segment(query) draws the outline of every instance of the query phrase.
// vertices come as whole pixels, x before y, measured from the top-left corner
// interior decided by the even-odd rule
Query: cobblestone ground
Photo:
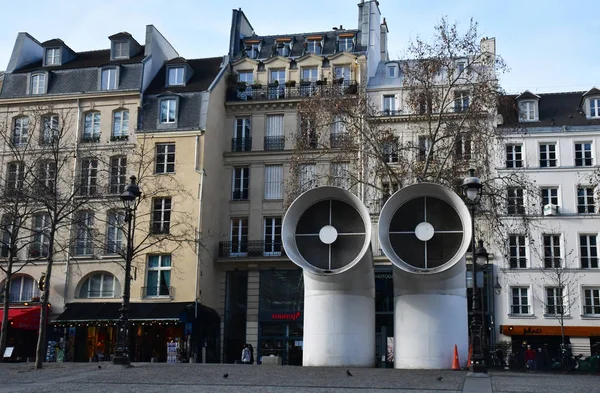
[[[292,393],[306,392],[311,393],[337,392],[350,393],[362,392],[385,393],[395,392],[408,393],[456,393],[466,391],[466,372],[421,370],[367,369],[351,369],[352,377],[346,376],[346,368],[307,368],[288,366],[268,366],[179,364],[175,365],[140,363],[131,368],[125,368],[107,363],[91,363],[50,363],[41,370],[32,370],[32,364],[0,364],[0,393],[17,392],[66,392],[71,393],[120,392],[215,392],[269,393],[273,392]],[[561,392],[600,393],[600,376],[506,373],[491,373],[491,380],[494,392],[511,393],[526,393],[531,392],[550,393]],[[222,378],[226,372],[229,378]]]

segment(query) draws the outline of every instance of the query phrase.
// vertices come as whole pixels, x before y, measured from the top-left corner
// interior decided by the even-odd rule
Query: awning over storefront
[[[179,302],[173,303],[130,303],[129,308],[129,321],[178,321],[185,322],[194,317],[194,302]],[[122,303],[68,303],[63,313],[57,317],[53,323],[76,322],[103,321],[116,321],[120,315],[119,310]]]
[[[41,307],[39,306],[33,306],[35,307],[15,308],[9,308],[8,313],[8,320],[11,328],[15,329],[34,330],[39,330],[40,313]],[[0,326],[2,325],[2,321],[4,313],[4,309],[0,309]]]
[[[509,336],[520,336],[524,335],[539,336],[561,336],[561,326],[534,326],[502,325],[500,328],[501,334]],[[564,332],[565,336],[580,337],[585,337],[600,336],[600,326],[564,326]]]

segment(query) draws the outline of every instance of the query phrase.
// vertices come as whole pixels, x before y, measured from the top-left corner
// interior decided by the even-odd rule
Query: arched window
[[[25,275],[17,275],[12,278],[11,283],[9,298],[10,303],[17,303],[30,302],[34,298],[39,296],[39,291],[37,287],[36,282],[31,276]],[[2,289],[4,286],[2,284]]]
[[[110,273],[103,272],[101,273],[96,273],[87,278],[80,287],[78,298],[115,298],[120,296],[121,292],[121,288],[117,279]]]

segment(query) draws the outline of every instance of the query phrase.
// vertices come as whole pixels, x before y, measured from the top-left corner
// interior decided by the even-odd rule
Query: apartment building
[[[60,165],[41,165],[38,177],[58,193],[73,196],[70,208],[77,207],[63,221],[57,232],[60,246],[54,253],[53,275],[50,284],[50,316],[49,347],[57,346],[66,361],[87,361],[91,359],[108,359],[112,354],[125,274],[123,261],[127,239],[120,195],[128,184],[130,175],[135,175],[144,194],[137,211],[134,244],[138,245],[133,260],[130,314],[130,357],[135,361],[166,360],[166,342],[177,341],[184,356],[200,356],[200,342],[208,341],[206,328],[197,323],[200,316],[218,326],[218,315],[208,307],[199,304],[199,264],[197,239],[200,195],[197,188],[201,175],[193,170],[200,167],[201,136],[206,127],[213,125],[206,115],[209,103],[208,92],[213,89],[223,71],[220,59],[185,61],[153,25],[148,25],[143,45],[126,31],[109,36],[108,49],[76,52],[60,39],[52,39],[41,43],[27,33],[19,33],[5,74],[0,97],[4,138],[0,157],[5,190],[22,183],[24,166],[15,159],[15,152],[26,151],[24,158],[53,149],[61,158]],[[33,241],[19,252],[17,266],[21,270],[13,278],[10,294],[11,312],[24,315],[30,309],[28,321],[39,321],[39,298],[38,283],[46,269],[49,240],[47,234],[48,216],[41,214],[32,216]],[[31,357],[37,326],[35,322],[22,329],[8,329],[20,358]],[[170,236],[170,229],[178,236],[178,213],[183,211],[191,218],[190,234],[184,243]],[[60,182],[49,184],[51,177],[59,172]],[[164,93],[175,100],[156,99]],[[202,119],[194,111],[202,107],[204,115]],[[159,193],[171,186],[170,194]],[[143,132],[142,125],[148,125],[148,132]]]
[[[358,3],[359,26],[355,29],[340,27],[327,31],[265,36],[257,34],[241,9],[233,11],[229,50],[230,74],[223,134],[227,136],[223,177],[229,184],[221,188],[220,199],[230,202],[221,204],[219,233],[220,243],[217,264],[225,273],[221,280],[219,313],[223,316],[223,362],[236,361],[245,342],[256,348],[255,357],[278,355],[284,364],[302,364],[303,279],[301,270],[286,257],[281,245],[281,225],[290,184],[301,183],[308,187],[325,185],[326,179],[317,177],[318,173],[329,173],[331,165],[327,157],[306,165],[298,179],[290,170],[290,161],[299,133],[311,134],[310,125],[298,117],[298,103],[314,95],[352,95],[364,90],[373,65],[378,64],[382,54],[387,57],[385,44],[387,25],[381,23],[381,15],[376,0]],[[317,149],[318,145],[309,139],[309,149]]]
[[[498,171],[520,173],[536,185],[533,192],[514,186],[506,190],[506,219],[510,221],[512,216],[525,215],[530,219],[529,229],[519,226],[504,239],[505,248],[496,252],[495,268],[497,269],[495,326],[500,340],[510,340],[514,352],[521,352],[527,344],[556,358],[563,333],[575,354],[598,353],[600,344],[600,275],[597,245],[600,226],[598,180],[599,167],[598,160],[600,137],[600,90],[593,88],[588,91],[561,93],[535,94],[527,91],[515,96],[509,96],[498,127],[504,154],[498,165]]]

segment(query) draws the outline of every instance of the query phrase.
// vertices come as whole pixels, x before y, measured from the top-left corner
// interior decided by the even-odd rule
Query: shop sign
[[[296,311],[294,312],[266,312],[260,313],[260,320],[265,321],[302,321],[302,315],[300,311]]]
[[[501,328],[501,333],[508,336],[521,335],[529,335],[534,336],[538,335],[553,336],[561,336],[561,330],[560,326],[512,326],[503,325]],[[600,336],[600,327],[596,326],[564,326],[564,334],[568,336],[576,336],[583,337]]]

